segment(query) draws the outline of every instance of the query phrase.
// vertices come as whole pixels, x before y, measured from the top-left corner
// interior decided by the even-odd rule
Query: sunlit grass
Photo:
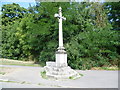
[[[109,67],[94,67],[90,70],[118,70],[120,69],[116,66],[113,66]]]
[[[4,59],[0,59],[0,65],[14,65],[27,66],[32,66],[39,67],[41,65],[37,64],[33,64],[35,63],[31,61],[32,62],[28,61],[22,61],[14,60]]]

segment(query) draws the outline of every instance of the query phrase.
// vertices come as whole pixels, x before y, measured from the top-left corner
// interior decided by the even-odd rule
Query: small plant
[[[38,85],[43,85],[40,83],[38,83]]]
[[[1,75],[5,75],[5,72],[0,72]]]
[[[47,71],[42,71],[41,74],[42,78],[47,79],[46,72]]]
[[[74,80],[79,78],[80,77],[75,78],[77,77],[71,76],[70,75],[69,79]]]
[[[79,73],[80,76],[85,76],[83,74]]]
[[[25,84],[27,82],[24,81],[22,82],[21,83],[21,84]]]
[[[70,76],[69,79],[74,79],[74,77],[72,76]]]
[[[80,77],[77,77],[77,78],[73,76],[71,76],[68,78],[74,80],[79,78],[84,75],[80,73],[79,74]]]

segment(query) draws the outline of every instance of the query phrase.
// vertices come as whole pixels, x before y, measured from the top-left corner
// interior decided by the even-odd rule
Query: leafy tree
[[[117,65],[118,61],[120,57],[119,56],[116,47],[120,45],[119,44],[118,39],[119,41],[118,33],[115,31],[111,31],[112,27],[110,23],[108,23],[108,20],[102,4],[98,3],[90,3],[86,2],[78,3],[71,3],[67,2],[62,3],[62,2],[57,3],[49,2],[50,3],[40,2],[42,3],[37,3],[37,5],[24,10],[24,8],[20,7],[16,4],[12,5],[14,4],[7,4],[12,7],[17,5],[16,9],[21,11],[16,11],[16,12],[12,9],[8,10],[7,8],[2,10],[2,16],[7,16],[5,17],[1,17],[3,18],[2,22],[7,22],[2,24],[2,29],[3,35],[2,44],[3,50],[2,57],[9,58],[25,60],[34,60],[35,62],[44,63],[50,60],[54,61],[55,59],[55,52],[58,46],[58,21],[54,16],[55,13],[58,13],[58,9],[60,5],[61,6],[63,11],[63,17],[64,15],[67,19],[67,20],[63,22],[64,45],[66,48],[68,55],[68,61],[69,65],[73,68],[80,69],[89,69],[93,67],[94,66],[104,66]],[[8,16],[4,13],[8,13],[12,11],[13,13]],[[6,5],[2,6],[4,7],[8,5]],[[18,17],[18,12],[19,12],[19,16]],[[17,14],[17,19],[16,17]]]
[[[112,25],[113,26],[113,30],[119,31],[118,32],[119,34],[120,30],[120,9],[119,11],[120,6],[120,2],[107,2],[103,4],[105,5],[104,6],[106,10],[108,10],[108,12],[107,12],[109,21]],[[120,55],[120,46],[117,46],[117,51]],[[119,42],[120,42],[120,41],[119,40]]]
[[[24,8],[19,6],[19,4],[12,3],[14,4],[7,4],[2,6],[2,11],[1,9],[2,13],[1,17],[1,21],[2,27],[1,25],[2,38],[2,42],[1,40],[2,44],[1,46],[2,48],[2,57],[9,58],[18,59],[16,58],[20,55],[20,51],[21,52],[18,44],[19,44],[18,38],[16,37],[15,36],[16,30],[18,29],[16,29],[19,25],[20,24],[15,22],[18,20],[19,21],[20,19],[24,17],[24,16],[27,12],[27,9]]]
[[[89,17],[90,16],[94,16],[95,17],[85,18],[84,17],[84,21],[82,21],[86,23],[82,24],[84,27],[84,31],[82,32],[80,32],[71,39],[70,43],[66,44],[67,49],[69,53],[68,56],[69,60],[69,64],[72,68],[81,69],[89,69],[93,67],[102,66],[106,66],[117,65],[120,57],[117,52],[116,46],[120,45],[120,43],[117,41],[119,40],[118,33],[116,31],[112,31],[111,28],[112,28],[110,24],[108,23],[107,18],[105,14],[105,12],[102,6],[98,3],[92,3],[89,7],[89,9],[87,5],[84,5],[87,6],[87,10],[85,6],[84,9],[82,10],[86,10],[83,12],[88,12]],[[84,14],[81,10],[80,12],[83,14]],[[79,15],[78,16],[77,14],[78,18],[80,18]],[[84,3],[82,4],[87,4],[85,3]],[[83,6],[81,5],[80,5],[81,7]],[[79,8],[78,10],[80,10]]]
[[[4,24],[6,27],[7,24],[11,24],[12,23],[16,20],[20,18],[24,17],[24,14],[27,13],[27,9],[24,8],[19,6],[19,4],[14,3],[12,4],[6,4],[2,6],[2,11],[1,9],[2,13],[2,21],[1,21],[3,26]]]
[[[105,5],[105,9],[109,10],[108,14],[108,18],[112,24],[115,31],[116,30],[120,30],[120,9],[119,11],[120,6],[120,2],[108,2],[103,5]]]

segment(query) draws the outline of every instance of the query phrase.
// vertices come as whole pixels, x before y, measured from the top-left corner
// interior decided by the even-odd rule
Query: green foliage
[[[42,78],[47,79],[46,72],[47,71],[42,71],[41,74]]]
[[[90,21],[85,19],[83,19],[87,21],[87,23],[83,25],[87,26],[83,28],[86,29],[82,32],[79,32],[78,34],[73,37],[72,38],[70,42],[66,44],[66,49],[67,47],[69,61],[68,62],[71,67],[77,69],[91,69],[93,67],[97,67],[108,66],[117,65],[120,57],[117,52],[117,48],[116,47],[120,45],[119,40],[119,36],[118,32],[110,30],[112,28],[110,24],[106,20],[104,11],[101,12],[103,13],[100,13],[102,9],[100,5],[96,3],[94,3],[91,9],[94,9],[95,7],[99,9],[98,13],[95,12],[95,19]],[[102,18],[101,20],[97,18]],[[96,4],[99,5],[96,7]],[[99,23],[99,22],[103,22],[104,23]],[[90,23],[90,22],[94,22],[92,23]]]
[[[1,21],[2,25],[1,29],[2,27],[2,57],[8,58],[17,59],[21,56],[22,51],[21,50],[21,46],[19,40],[19,38],[15,35],[19,34],[18,31],[20,28],[17,26],[19,26],[19,22],[21,18],[23,18],[26,13],[27,13],[27,9],[24,8],[19,6],[19,5],[14,3],[12,4],[7,4],[2,6],[2,13],[1,17],[2,19]]]
[[[2,52],[1,56],[5,58],[17,59],[24,60],[32,60],[38,63],[45,64],[46,61],[54,61],[55,59],[55,52],[58,46],[58,21],[54,16],[55,13],[58,13],[58,9],[60,5],[61,6],[63,11],[63,16],[64,16],[68,19],[65,21],[63,21],[63,26],[64,44],[66,48],[68,55],[68,62],[71,67],[77,69],[89,69],[93,67],[106,66],[117,65],[120,57],[118,52],[118,48],[116,48],[120,45],[118,32],[110,30],[112,29],[112,25],[108,23],[108,18],[107,20],[106,12],[104,9],[102,4],[98,3],[90,3],[86,2],[78,3],[71,3],[67,2],[61,3],[55,3],[51,2],[47,3],[43,2],[41,3],[37,3],[37,5],[32,7],[31,6],[27,9],[21,7],[17,4],[14,3],[12,4],[3,5],[2,10],[2,27],[1,25],[2,31]]]
[[[108,13],[107,13],[109,17],[107,18],[112,21],[109,21],[112,23],[114,30],[119,30],[120,32],[120,9],[119,11],[120,7],[120,2],[108,2],[104,4],[106,9],[108,10]]]
[[[117,39],[112,37],[117,36],[119,35],[116,32],[103,29],[101,31],[97,30],[92,29],[94,30],[93,31],[87,32],[82,32],[78,34],[80,35],[77,35],[74,37],[72,39],[66,46],[68,52],[68,56],[69,60],[68,62],[71,67],[73,68],[80,69],[90,69],[90,68],[98,66],[98,67],[105,66],[117,65],[118,63],[119,58],[120,58],[116,51],[116,47],[114,46],[117,46],[119,42],[117,40],[119,39],[115,40]]]
[[[0,72],[0,75],[4,75],[6,73],[4,72]]]
[[[2,12],[2,25],[7,25],[11,24],[16,20],[20,18],[24,17],[24,14],[27,13],[27,9],[24,8],[19,6],[19,4],[14,3],[12,4],[7,4],[3,5],[1,10]]]

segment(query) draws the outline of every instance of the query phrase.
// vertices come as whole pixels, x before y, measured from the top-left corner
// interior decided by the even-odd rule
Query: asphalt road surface
[[[22,66],[6,65],[0,65],[0,67],[9,67],[16,68],[16,70],[7,74],[3,75],[0,75],[0,89],[3,88],[118,88],[118,71],[114,71],[98,70],[78,70],[76,71],[80,73],[84,75],[80,78],[75,80],[64,80],[66,81],[51,80],[43,79],[40,74],[40,71],[44,68],[40,67],[36,67]]]

